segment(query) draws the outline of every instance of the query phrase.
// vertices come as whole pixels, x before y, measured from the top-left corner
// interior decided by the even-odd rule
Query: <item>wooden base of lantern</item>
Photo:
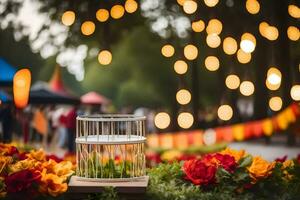
[[[68,186],[67,199],[87,199],[88,195],[95,193],[101,193],[105,187],[114,187],[120,198],[129,199],[144,199],[147,186],[148,186],[149,177],[147,176],[142,177],[142,178],[126,182],[90,182],[78,180],[78,176],[72,176],[71,178]]]

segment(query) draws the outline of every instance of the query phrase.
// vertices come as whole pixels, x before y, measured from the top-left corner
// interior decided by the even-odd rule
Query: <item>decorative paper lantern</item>
[[[247,11],[251,14],[256,14],[258,13],[260,9],[260,5],[258,1],[256,0],[247,0],[246,3],[246,7]]]
[[[222,22],[220,20],[216,19],[211,19],[208,23],[207,28],[206,26],[206,31],[208,35],[211,34],[215,34],[219,35],[222,31]]]
[[[130,13],[134,13],[138,8],[138,3],[134,0],[126,0],[125,4],[125,8],[126,12]]]
[[[240,63],[245,64],[250,62],[251,60],[251,53],[247,53],[245,52],[241,49],[240,48],[237,52],[237,58]]]
[[[184,47],[184,56],[187,58],[185,59],[192,60],[196,59],[198,55],[198,51],[197,47],[191,44],[187,45]]]
[[[293,41],[295,41],[299,40],[300,36],[300,33],[298,28],[294,26],[289,26],[287,30],[287,34],[289,39]]]
[[[231,119],[233,115],[233,110],[230,105],[221,105],[218,109],[217,113],[219,118],[224,121],[227,121]]]
[[[191,94],[188,90],[184,89],[179,90],[176,94],[176,99],[179,104],[184,105],[188,104],[191,100]]]
[[[272,85],[277,85],[281,83],[281,79],[282,75],[280,71],[277,68],[273,67],[272,67],[268,70],[267,75],[267,81]]]
[[[276,96],[277,97],[272,97],[269,101],[269,106],[271,110],[275,111],[279,111],[282,107],[282,99],[280,97]]]
[[[206,131],[205,129],[203,136],[203,140],[204,144],[208,145],[212,145],[216,143],[216,139],[217,139],[215,130],[213,129],[207,129]]]
[[[168,44],[167,44],[163,46],[161,50],[162,55],[166,57],[170,57],[174,55],[175,51],[174,47],[172,45]]]
[[[109,11],[105,9],[99,9],[96,13],[96,17],[98,21],[103,22],[107,21],[109,17]]]
[[[256,39],[252,34],[248,33],[244,33],[241,38],[240,47],[244,52],[249,53],[253,52],[255,49],[256,43]]]
[[[295,5],[289,5],[288,8],[288,12],[290,15],[290,16],[295,18],[298,19],[300,18],[300,8]]]
[[[67,11],[63,13],[61,20],[63,24],[67,26],[71,26],[75,21],[75,17],[76,17],[74,12],[72,11]]]
[[[187,112],[183,112],[179,114],[177,120],[178,124],[181,128],[186,129],[190,128],[193,124],[194,123],[194,119],[192,114]]]
[[[237,50],[237,43],[235,39],[231,37],[226,37],[223,41],[223,49],[226,54],[230,55],[234,54]]]
[[[200,20],[198,21],[192,22],[192,30],[195,32],[201,32],[205,29],[205,25],[204,21]]]
[[[13,88],[14,102],[17,108],[23,108],[27,106],[29,98],[29,94],[31,81],[31,74],[29,70],[27,69],[22,69],[18,71],[17,71],[13,79]]]
[[[161,113],[157,113],[155,116],[154,121],[155,126],[160,129],[166,129],[170,124],[170,120],[171,122],[169,114],[165,112],[159,112]]]
[[[236,125],[235,125],[232,127],[233,131],[233,135],[235,140],[240,141],[244,140],[244,126],[240,124]]]
[[[185,74],[187,71],[188,70],[188,66],[186,62],[182,60],[177,60],[174,64],[174,69],[177,74]]]
[[[296,101],[300,101],[300,85],[293,85],[290,92],[292,99]]]
[[[263,131],[266,136],[271,136],[273,131],[273,124],[271,119],[265,119],[267,120],[263,120],[262,123],[262,127]]]
[[[234,90],[232,89],[236,89],[238,88],[240,84],[240,80],[238,76],[233,74],[229,75],[226,77],[225,83],[228,88]]]
[[[99,63],[103,65],[107,65],[111,63],[112,59],[112,55],[110,51],[106,50],[102,50],[98,55],[98,59]]]
[[[214,71],[218,70],[220,65],[219,62],[218,58],[214,56],[208,56],[205,60],[205,67],[210,71]]]
[[[194,14],[192,13],[196,12],[198,4],[197,6],[197,2],[196,2],[192,0],[185,0],[183,4],[183,9],[185,13],[190,14]]]
[[[275,118],[279,129],[284,130],[286,130],[289,124],[288,120],[287,119],[284,114],[285,113],[279,113],[276,118]]]
[[[206,6],[211,7],[213,7],[217,5],[219,1],[220,0],[204,0],[204,4],[205,2]]]
[[[208,36],[207,34],[206,41],[207,45],[212,48],[216,48],[220,45],[221,41],[220,37],[216,34],[209,34]]]
[[[112,18],[117,19],[121,18],[124,14],[125,11],[123,6],[121,5],[114,5],[111,9],[110,13]]]
[[[240,90],[241,94],[245,96],[249,96],[253,94],[255,89],[254,86],[254,84],[252,82],[248,81],[243,81],[240,85]]]
[[[84,21],[86,22],[82,23],[81,27],[81,31],[83,35],[88,35],[86,36],[93,34],[95,30],[95,24],[91,21]]]
[[[268,26],[265,31],[264,35],[267,39],[272,41],[277,40],[277,39],[279,35],[278,29],[274,26]]]

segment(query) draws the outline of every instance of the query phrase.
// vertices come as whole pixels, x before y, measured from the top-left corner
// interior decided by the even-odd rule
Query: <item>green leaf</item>
[[[250,155],[248,155],[246,156],[241,159],[240,158],[239,165],[238,167],[241,168],[249,166],[252,162],[252,156]]]

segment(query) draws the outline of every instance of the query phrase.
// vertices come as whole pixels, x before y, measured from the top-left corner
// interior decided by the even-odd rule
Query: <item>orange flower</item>
[[[64,181],[70,176],[74,173],[73,168],[73,164],[69,161],[63,161],[59,163],[55,165],[54,164],[53,170],[56,175],[62,178],[63,178]]]
[[[39,191],[43,193],[48,194],[55,197],[67,191],[67,183],[65,183],[63,178],[59,177],[56,175],[51,173],[47,174],[45,169],[42,173],[41,183],[39,189]]]
[[[275,163],[275,162],[270,163],[259,156],[255,157],[253,157],[252,165],[247,168],[250,174],[250,176],[252,179],[252,183],[256,183],[257,181],[257,180],[268,177],[272,172],[273,167],[274,169]]]
[[[1,173],[4,169],[5,167],[9,165],[12,161],[13,160],[12,157],[2,156],[0,156],[0,175]]]
[[[9,166],[10,172],[9,170],[10,174],[18,172],[23,170],[32,168],[37,167],[38,167],[40,163],[35,161],[36,160],[34,160],[27,158],[27,159],[17,162],[16,163]]]
[[[42,150],[44,149],[40,149],[36,151],[34,150],[32,150],[28,155],[27,154],[28,158],[34,159],[38,161],[45,161],[46,159],[46,155],[44,151]]]
[[[227,154],[230,155],[234,157],[236,162],[237,162],[242,158],[245,156],[245,150],[235,150],[231,149],[228,147],[219,153],[223,154]]]

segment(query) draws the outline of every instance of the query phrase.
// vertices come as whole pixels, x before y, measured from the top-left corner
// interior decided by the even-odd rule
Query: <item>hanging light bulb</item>
[[[192,114],[187,112],[183,112],[179,114],[177,120],[178,124],[181,128],[186,129],[190,128],[193,124],[194,123],[194,119]]]
[[[289,5],[288,8],[288,12],[290,16],[295,18],[298,19],[300,18],[300,8],[295,5]]]
[[[189,44],[185,46],[184,49],[184,56],[187,58],[185,59],[192,60],[196,59],[198,55],[198,51],[197,47],[191,44]]]
[[[191,94],[188,90],[184,89],[179,90],[176,94],[176,99],[179,104],[184,105],[188,104],[191,100]]]
[[[244,52],[248,53],[252,53],[255,49],[256,43],[256,39],[252,34],[248,33],[244,33],[241,38],[240,47]]]
[[[105,65],[109,65],[111,63],[112,59],[112,55],[110,51],[106,50],[102,50],[98,55],[98,60],[100,64]]]
[[[110,13],[112,18],[117,19],[121,18],[124,14],[125,11],[123,6],[121,5],[114,5],[111,9]]]
[[[174,64],[174,69],[177,74],[185,74],[187,71],[188,70],[188,66],[186,62],[182,60],[177,60]]]
[[[237,58],[240,63],[245,64],[250,62],[251,58],[251,53],[247,53],[245,52],[241,49],[240,48],[237,52]]]
[[[31,73],[29,69],[22,69],[18,71],[17,71],[14,76],[13,79],[13,90],[14,102],[17,108],[25,108],[27,105],[29,100],[29,96],[31,81]]]
[[[138,8],[138,3],[134,0],[126,0],[125,4],[125,8],[126,12],[130,13],[134,13]]]
[[[107,21],[109,17],[109,11],[105,9],[98,9],[98,11],[96,13],[96,17],[98,21],[103,22]]]
[[[256,0],[247,0],[246,3],[246,7],[247,11],[251,14],[256,14],[258,13],[260,9],[260,5],[258,1]]]
[[[235,39],[231,37],[226,37],[223,41],[223,49],[225,53],[229,55],[233,55],[237,50],[237,43]]]
[[[272,85],[277,85],[281,83],[281,79],[282,75],[280,71],[277,68],[273,67],[272,67],[268,70],[267,75],[267,81]]]
[[[218,109],[217,113],[219,118],[224,121],[227,121],[231,119],[233,115],[233,110],[230,105],[221,105]]]
[[[174,47],[172,45],[168,44],[167,44],[163,46],[161,50],[162,55],[166,57],[170,57],[174,55],[175,51]]]
[[[200,20],[198,21],[192,22],[192,30],[195,32],[201,32],[205,29],[205,25],[204,21]]]
[[[282,107],[282,99],[280,97],[276,96],[277,97],[272,97],[269,101],[269,106],[271,110],[275,111],[279,111]]]
[[[207,34],[206,41],[207,45],[212,48],[216,48],[220,45],[221,41],[220,37],[216,34],[209,34],[208,36]]]
[[[205,60],[205,67],[210,71],[215,71],[219,69],[220,64],[218,58],[214,56],[208,56]]]
[[[72,11],[67,11],[65,12],[64,12],[61,19],[62,23],[66,26],[71,26],[75,21],[75,17],[76,17],[74,12]]]
[[[289,26],[287,30],[287,34],[289,39],[293,41],[295,41],[299,40],[300,36],[300,33],[298,28],[294,26]]]
[[[238,76],[233,74],[229,75],[228,75],[225,80],[225,83],[228,88],[233,90],[238,88],[240,84],[240,80]]]
[[[188,14],[192,14],[196,12],[198,4],[197,6],[197,2],[196,2],[192,0],[185,0],[183,4],[183,8],[184,12]]]
[[[292,99],[296,101],[300,101],[300,85],[293,85],[290,92]]]
[[[207,34],[215,34],[219,35],[222,31],[222,22],[220,20],[216,19],[211,19],[208,23],[207,28],[206,26],[206,30]]]
[[[81,29],[82,34],[87,36],[93,34],[95,30],[95,24],[91,21],[85,21],[83,24],[82,22]]]
[[[217,5],[219,1],[220,0],[204,0],[204,4],[205,2],[206,6],[211,7],[213,7]]]
[[[155,126],[160,129],[166,129],[170,124],[171,119],[170,118],[169,114],[165,112],[159,112],[161,113],[157,113],[155,116],[154,121]]]
[[[248,81],[243,81],[240,85],[240,90],[241,94],[245,96],[249,96],[253,94],[255,89],[254,86],[254,84],[252,82]]]

